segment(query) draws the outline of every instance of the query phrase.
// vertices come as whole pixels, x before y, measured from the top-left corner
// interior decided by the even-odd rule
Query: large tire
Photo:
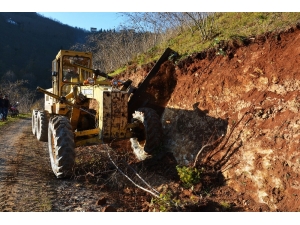
[[[48,111],[38,111],[36,119],[36,134],[37,140],[45,142],[49,141],[48,140],[48,130],[49,116],[50,118]]]
[[[139,160],[143,160],[149,157],[154,152],[156,151],[161,144],[162,140],[162,126],[158,114],[153,109],[149,108],[141,108],[133,113],[133,123],[139,123],[139,126],[133,130],[135,137],[130,139],[132,149],[133,149],[134,153]]]
[[[32,131],[33,135],[37,136],[36,135],[36,122],[38,110],[33,110],[32,113]]]
[[[70,121],[66,117],[62,116],[57,116],[50,119],[48,129],[48,147],[52,169],[57,178],[63,178],[72,176],[73,169],[75,162],[75,150],[74,135],[72,131],[72,127]]]

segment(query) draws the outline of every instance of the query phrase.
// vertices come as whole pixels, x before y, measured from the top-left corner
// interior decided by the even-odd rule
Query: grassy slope
[[[237,36],[246,37],[259,35],[271,31],[280,30],[293,25],[300,21],[300,13],[262,13],[258,12],[252,13],[231,12],[229,13],[215,13],[215,28],[214,33],[217,35],[212,39],[202,42],[197,38],[197,34],[191,35],[190,31],[183,34],[173,38],[175,40],[169,47],[173,48],[183,55],[191,54],[192,53],[201,51],[213,45],[214,39],[217,38],[220,40],[229,40]]]
[[[216,40],[224,40],[226,41],[235,38],[249,37],[259,35],[268,32],[285,29],[286,28],[294,25],[300,21],[300,13],[280,12],[275,13],[271,12],[252,12],[248,13],[242,12],[232,12],[228,13],[214,13],[214,21],[213,36],[209,39],[202,42],[200,34],[199,30],[192,34],[188,29],[171,38],[157,46],[133,60],[134,63],[139,65],[148,63],[159,58],[163,52],[165,48],[169,47],[178,52],[181,56],[183,58],[193,53],[202,51],[213,46]],[[113,73],[117,74],[127,68],[121,68]]]

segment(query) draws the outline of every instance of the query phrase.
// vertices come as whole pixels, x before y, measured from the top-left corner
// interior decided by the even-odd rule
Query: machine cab
[[[60,96],[65,96],[71,92],[74,85],[82,84],[87,78],[92,76],[91,72],[78,67],[77,65],[87,68],[91,68],[92,64],[92,53],[86,52],[81,52],[66,50],[60,50],[56,57],[52,62],[52,81],[53,93]]]

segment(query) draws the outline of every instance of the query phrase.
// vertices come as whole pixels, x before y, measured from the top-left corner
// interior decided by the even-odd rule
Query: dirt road
[[[23,118],[16,122],[10,123],[0,128],[0,211],[5,212],[36,212],[57,211],[61,212],[66,211],[99,211],[103,209],[95,204],[99,198],[94,192],[93,185],[87,185],[83,186],[79,181],[73,180],[58,180],[54,175],[51,169],[46,143],[37,141],[32,134],[31,127],[31,119],[27,118]]]
[[[1,211],[47,211],[51,210],[51,198],[55,193],[50,191],[51,187],[49,177],[48,162],[44,143],[38,143],[30,134],[30,119],[22,119],[18,122],[11,123],[1,128],[0,133],[1,138],[0,151],[0,203]],[[40,173],[45,174],[43,177]]]

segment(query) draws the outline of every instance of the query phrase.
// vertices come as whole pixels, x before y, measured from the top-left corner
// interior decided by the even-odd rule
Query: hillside
[[[83,43],[88,32],[84,30],[68,26],[61,23],[42,16],[36,13],[22,12],[0,12],[0,28],[1,32],[0,39],[0,50],[1,54],[0,61],[0,77],[4,76],[9,71],[15,75],[9,76],[12,81],[18,79],[25,79],[30,81],[30,88],[34,89],[38,86],[48,87],[51,82],[51,63],[58,51],[62,48],[68,49],[73,45],[77,43]]]
[[[218,54],[217,48],[193,54],[184,60],[173,63],[169,61],[162,65],[159,74],[161,82],[149,82],[153,85],[147,88],[148,93],[157,99],[157,103],[167,100],[164,111],[161,117],[164,129],[164,150],[170,153],[150,169],[159,177],[163,176],[167,179],[159,185],[166,185],[181,201],[194,202],[188,210],[201,211],[299,211],[300,181],[298,174],[300,168],[299,141],[298,137],[300,129],[298,115],[300,108],[299,102],[300,94],[299,88],[300,76],[299,72],[300,38],[300,25],[285,30],[250,38],[239,43],[235,42],[224,43],[221,47],[226,51],[225,55]],[[179,181],[176,177],[175,165],[192,165],[200,148],[202,150],[196,167],[202,171],[201,182],[192,189],[183,191],[175,183]],[[149,71],[150,66],[124,72],[119,78],[134,80],[136,86],[144,78]],[[168,85],[173,85],[173,91],[169,96],[164,94]],[[155,93],[151,91],[160,88],[161,91]],[[170,154],[174,157],[175,161],[170,160]],[[206,144],[211,144],[203,149]]]

